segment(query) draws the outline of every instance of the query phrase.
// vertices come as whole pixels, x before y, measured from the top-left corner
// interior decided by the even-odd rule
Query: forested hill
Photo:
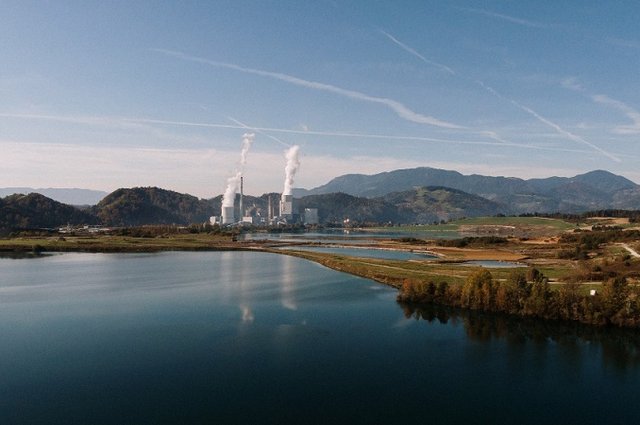
[[[434,221],[458,219],[464,217],[493,216],[499,214],[511,214],[510,207],[462,191],[443,187],[422,187],[411,190],[387,194],[383,199],[397,208],[400,222],[413,223],[430,223]]]
[[[179,224],[202,223],[209,220],[210,216],[214,215],[214,204],[210,201],[202,200],[192,195],[184,194],[155,187],[138,187],[129,189],[119,189],[108,195],[92,208],[92,212],[98,217],[103,224],[111,226],[134,226],[148,224]]]
[[[152,224],[171,224],[184,225],[207,222],[211,216],[220,214],[222,196],[205,200],[189,195],[153,187],[117,189],[91,209],[83,210],[57,202],[38,194],[22,195],[13,195],[0,200],[0,206],[3,219],[0,226],[5,229],[15,229],[53,227],[69,224],[100,224],[108,226],[134,226]],[[508,208],[477,196],[446,188],[420,188],[371,199],[339,193],[307,196],[296,200],[296,210],[301,213],[307,208],[318,208],[320,223],[340,223],[345,219],[360,223],[426,223],[463,217],[509,213]],[[280,194],[272,193],[260,197],[244,196],[243,208],[248,214],[267,217],[270,196],[272,205],[277,210]],[[240,217],[239,202],[236,198],[236,218]]]
[[[14,194],[21,194],[38,193],[59,202],[70,205],[94,205],[107,195],[107,192],[89,189],[69,188],[41,188],[19,187],[5,187],[0,189],[0,197],[5,197]]]
[[[318,208],[320,222],[340,222],[346,218],[356,222],[393,223],[431,223],[435,221],[448,220],[464,217],[491,216],[501,213],[509,213],[509,208],[483,198],[460,191],[441,187],[425,187],[406,191],[391,193],[383,197],[370,198],[358,197],[342,193],[336,193],[306,196],[301,198],[299,202],[300,209],[309,208]]]
[[[0,199],[0,229],[52,228],[64,225],[97,224],[120,227],[159,224],[187,225],[207,222],[211,216],[220,215],[222,196],[206,200],[189,195],[154,187],[139,187],[114,191],[93,207],[84,210],[57,202],[38,194],[13,195]],[[456,189],[429,186],[389,193],[384,196],[369,198],[340,193],[311,195],[296,199],[295,208],[301,215],[306,207],[318,209],[320,223],[340,223],[346,219],[356,223],[366,223],[423,224],[466,217],[491,216],[499,214],[518,214],[522,212],[514,203],[494,201]],[[276,211],[280,197],[276,192],[258,197],[244,196],[243,209],[249,215],[267,217],[269,200]],[[570,182],[573,191],[563,199],[563,205],[574,205],[596,190],[595,186],[602,181],[595,181],[585,195],[583,182]],[[240,218],[239,202],[236,197],[235,210],[236,218]],[[614,209],[609,205],[604,208],[598,207],[591,210]],[[571,208],[558,210],[564,212],[574,212]],[[634,189],[620,189],[624,191],[634,191]]]
[[[20,229],[51,228],[68,224],[95,224],[99,222],[98,218],[92,214],[72,206],[66,205],[36,193],[31,193],[26,195],[20,194],[11,195],[4,198],[0,198],[0,229]]]
[[[525,180],[517,178],[484,176],[480,175],[464,175],[458,172],[424,167],[411,169],[397,170],[373,175],[351,174],[338,177],[324,185],[310,190],[296,190],[297,196],[342,192],[355,196],[373,198],[426,186],[438,186],[464,191],[504,205],[509,205],[512,213],[555,212],[580,212],[601,209],[640,209],[640,186],[625,178],[606,171],[599,170],[571,177],[555,177]]]

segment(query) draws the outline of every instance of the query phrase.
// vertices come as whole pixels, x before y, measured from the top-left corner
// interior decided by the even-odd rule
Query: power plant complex
[[[214,216],[210,218],[210,224],[216,224],[225,226],[242,225],[271,225],[304,224],[313,225],[319,223],[318,212],[318,208],[306,208],[302,211],[296,207],[296,203],[292,195],[269,195],[267,199],[267,205],[266,210],[255,205],[245,205],[243,189],[244,182],[241,177],[241,189],[239,195],[236,195],[236,201],[231,205],[221,205],[221,216]]]
[[[244,204],[244,180],[242,173],[246,162],[247,154],[255,137],[254,133],[245,133],[243,137],[240,166],[234,175],[227,179],[227,186],[223,196],[220,216],[214,216],[210,218],[210,223],[226,226],[250,224],[263,225],[295,224],[299,223],[310,224],[318,224],[318,210],[314,208],[306,208],[302,217],[296,208],[292,192],[295,173],[300,165],[298,157],[299,146],[295,145],[289,147],[285,153],[286,163],[284,189],[279,200],[277,214],[274,210],[274,203],[269,195],[266,215],[257,213],[247,214]],[[239,216],[236,218],[236,196],[239,189]]]

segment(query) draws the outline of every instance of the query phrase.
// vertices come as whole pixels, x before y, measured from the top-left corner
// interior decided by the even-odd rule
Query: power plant
[[[228,199],[224,200],[221,207],[220,216],[214,216],[210,218],[210,224],[216,224],[225,226],[242,225],[281,225],[301,223],[310,225],[318,224],[318,210],[315,208],[305,208],[303,213],[296,208],[296,202],[292,195],[282,195],[278,196],[280,202],[274,202],[274,196],[271,194],[267,196],[266,205],[247,204],[244,195],[244,178],[240,177],[240,192],[234,195],[233,204]]]
[[[221,215],[210,217],[210,223],[228,226],[238,224],[293,224],[300,221],[300,215],[295,207],[292,191],[295,175],[300,165],[298,156],[299,146],[295,145],[289,147],[285,153],[286,162],[284,188],[280,198],[278,216],[274,212],[274,205],[269,195],[266,217],[262,216],[256,217],[256,213],[247,216],[244,204],[244,179],[242,175],[246,161],[248,152],[255,136],[253,133],[245,133],[243,137],[243,142],[240,162],[235,174],[227,179],[227,186],[222,199]],[[310,224],[318,224],[317,209],[306,209],[304,221]],[[239,217],[236,219],[235,208],[236,194],[239,188]]]

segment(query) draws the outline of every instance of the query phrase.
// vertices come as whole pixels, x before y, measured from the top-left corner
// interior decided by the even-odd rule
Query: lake
[[[445,309],[419,308],[395,303],[395,290],[293,257],[253,252],[185,252],[148,254],[66,254],[20,259],[0,258],[0,424],[386,424],[416,422],[459,424],[636,423],[640,418],[640,357],[637,331],[604,330],[573,325],[507,319],[502,316],[468,314]]]

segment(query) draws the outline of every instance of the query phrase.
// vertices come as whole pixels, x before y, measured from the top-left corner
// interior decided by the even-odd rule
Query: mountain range
[[[366,223],[423,223],[467,217],[530,213],[573,213],[606,209],[640,210],[640,186],[623,177],[599,170],[569,178],[525,179],[474,175],[466,176],[457,172],[430,168],[417,168],[370,175],[345,175],[336,178],[324,185],[311,190],[295,189],[297,210],[301,213],[306,208],[317,208],[320,223],[339,223],[348,218],[353,222]],[[36,193],[11,195],[0,199],[0,229],[14,229],[54,227],[69,224],[101,224],[109,226],[135,226],[149,224],[178,224],[205,223],[211,216],[220,214],[222,196],[206,199],[154,187],[119,189],[103,197],[97,204],[80,208],[65,204]],[[245,195],[243,200],[245,213],[266,217],[270,198],[272,206],[277,206],[281,195],[272,193],[257,197]],[[238,202],[236,202],[236,217],[240,217]]]
[[[458,172],[425,167],[418,168],[397,170],[373,175],[349,174],[335,178],[326,184],[310,190],[298,189],[293,194],[298,197],[338,192],[342,192],[354,196],[372,198],[426,186],[436,186],[459,190],[494,202],[502,207],[504,214],[567,212],[571,213],[603,209],[640,209],[640,186],[625,178],[602,170],[598,170],[571,177],[555,177],[527,180],[510,177],[496,177],[477,175],[464,175]]]

